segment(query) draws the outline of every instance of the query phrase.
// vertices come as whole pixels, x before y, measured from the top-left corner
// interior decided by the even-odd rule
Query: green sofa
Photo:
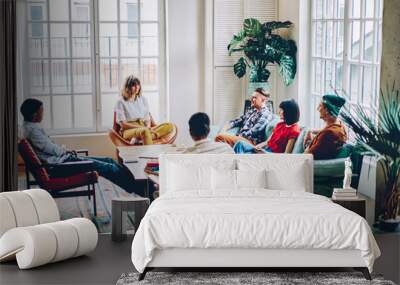
[[[328,197],[332,197],[333,188],[342,186],[345,165],[344,164],[347,157],[351,157],[353,164],[353,173],[352,186],[357,188],[358,180],[358,175],[360,172],[360,166],[361,159],[360,155],[355,152],[352,144],[345,144],[339,152],[336,158],[327,160],[314,160],[314,193]],[[304,137],[309,129],[306,127],[302,127],[301,132],[294,146],[292,153],[304,153],[303,143]],[[265,128],[265,137],[267,138],[271,135],[274,128],[279,121],[279,117],[277,115],[272,122]],[[209,138],[214,139],[218,133],[218,127],[212,126]],[[230,134],[236,134],[239,128],[233,128],[226,132]]]

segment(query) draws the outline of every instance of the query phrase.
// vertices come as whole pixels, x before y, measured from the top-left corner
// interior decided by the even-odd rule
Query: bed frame
[[[359,250],[338,250],[316,249],[239,249],[235,248],[229,249],[214,249],[172,248],[171,249],[155,250],[153,259],[139,276],[139,280],[143,280],[147,272],[157,268],[208,268],[212,269],[221,268],[228,268],[240,271],[244,271],[256,268],[258,269],[285,268],[348,268],[353,268],[354,270],[361,271],[367,280],[372,279]]]
[[[143,280],[147,272],[156,268],[183,268],[187,269],[198,268],[208,268],[211,270],[219,268],[228,268],[235,271],[244,271],[256,268],[258,270],[276,268],[297,268],[330,268],[331,270],[339,268],[353,268],[356,270],[361,271],[367,280],[371,280],[370,274],[365,262],[362,258],[360,250],[300,249],[271,249],[237,248],[220,248],[216,249],[210,248],[205,249],[185,248],[170,248],[155,250],[153,258],[149,263],[143,272],[139,276],[139,280]],[[288,155],[282,154],[268,154],[262,158],[274,163],[285,161],[294,161],[303,160],[307,178],[304,185],[307,192],[313,193],[313,160],[312,155],[302,154],[292,154]],[[228,159],[237,159],[238,156],[228,154],[226,155],[187,155],[160,155],[160,169],[166,169],[169,162],[186,160],[197,161],[201,160],[206,165],[211,164],[221,158]],[[160,171],[160,194],[168,188],[169,178],[166,171]],[[241,155],[240,158],[257,159],[261,158],[261,155],[251,155]]]

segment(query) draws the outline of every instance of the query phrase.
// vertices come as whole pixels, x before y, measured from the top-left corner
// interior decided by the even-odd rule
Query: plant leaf
[[[234,71],[235,75],[239,78],[243,77],[246,73],[246,64],[243,57],[241,57],[235,65],[234,63]]]
[[[232,53],[233,52],[240,51],[243,49],[237,47],[242,43],[246,36],[246,32],[243,30],[242,30],[237,34],[239,35],[234,35],[227,48],[228,48],[229,54],[230,56]]]
[[[244,20],[243,29],[248,36],[256,38],[259,37],[262,32],[262,26],[260,22],[256,19],[252,18],[249,18]]]
[[[277,21],[270,21],[272,22],[267,22],[262,24],[262,26],[263,30],[270,34],[272,31],[277,29],[284,28],[290,28],[293,24],[292,22],[288,21],[283,22]]]
[[[296,73],[296,61],[295,57],[290,56],[286,55],[282,55],[279,62],[279,71],[281,75],[286,86],[290,85],[293,81],[295,77]]]

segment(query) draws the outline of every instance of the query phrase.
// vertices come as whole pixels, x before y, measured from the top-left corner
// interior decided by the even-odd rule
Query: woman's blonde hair
[[[121,93],[121,95],[125,101],[129,100],[133,95],[134,98],[132,99],[136,100],[139,96],[140,97],[142,93],[140,80],[136,77],[132,75],[129,75],[125,80]],[[138,85],[140,86],[140,89],[138,93],[134,94],[132,94],[132,87]]]

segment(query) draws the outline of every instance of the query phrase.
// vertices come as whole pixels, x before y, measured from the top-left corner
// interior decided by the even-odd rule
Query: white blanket
[[[141,273],[152,258],[155,249],[177,248],[248,248],[299,249],[359,249],[367,267],[372,271],[374,260],[381,254],[367,222],[360,216],[332,202],[325,197],[309,193],[301,192],[248,189],[248,191],[235,191],[223,197],[203,196],[199,197],[196,191],[189,191],[167,194],[154,201],[141,222],[132,244],[132,261],[136,269]]]

